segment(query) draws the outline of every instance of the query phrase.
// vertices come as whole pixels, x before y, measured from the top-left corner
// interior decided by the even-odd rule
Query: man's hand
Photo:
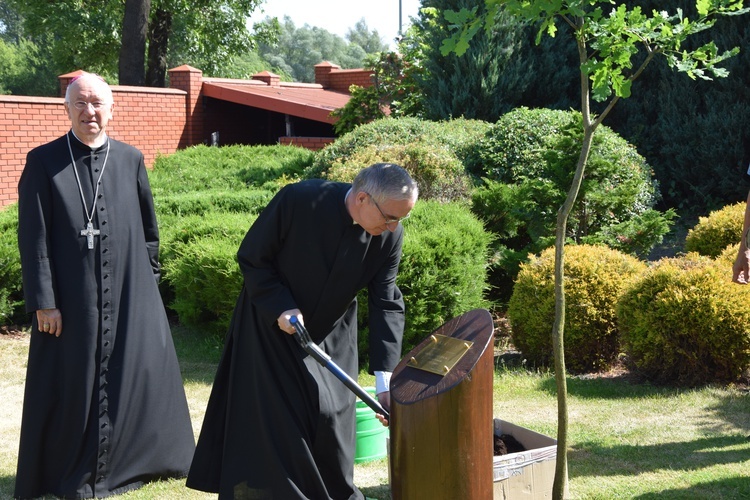
[[[390,413],[390,392],[382,392],[377,395],[378,401],[385,410]],[[382,415],[376,412],[375,417],[380,421],[383,426],[388,427],[389,421]]]
[[[289,321],[292,316],[297,316],[301,324],[304,326],[304,322],[303,318],[299,309],[293,309],[285,311],[281,314],[277,320],[278,325],[281,330],[289,334],[294,334],[295,330],[294,326]]]
[[[39,331],[44,333],[48,333],[59,337],[62,332],[62,319],[60,309],[41,309],[36,311],[36,313]]]
[[[732,281],[736,283],[746,285],[750,280],[750,250],[744,249],[746,250],[740,249],[733,265],[733,274]]]

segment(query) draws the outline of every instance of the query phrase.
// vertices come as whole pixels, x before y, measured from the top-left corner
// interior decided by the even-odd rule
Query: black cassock
[[[369,288],[370,371],[392,371],[400,359],[404,319],[404,302],[395,281],[401,256],[403,230],[400,224],[394,232],[372,237],[352,221],[344,203],[349,184],[311,180],[283,187],[250,228],[239,250],[238,259],[245,283],[237,302],[187,483],[188,487],[219,493],[219,498],[328,499],[363,498],[352,482],[355,438],[355,396],[336,377],[307,356],[292,336],[279,330],[276,319],[286,310],[299,308],[313,340],[323,348],[341,368],[356,380],[358,372],[357,351],[357,290]]]
[[[92,223],[101,233],[93,238],[94,248],[89,250],[86,237],[81,235],[87,220],[72,165],[66,136],[31,151],[19,183],[19,239],[26,310],[60,308],[64,328],[59,338],[40,331],[33,313],[15,492],[16,497],[25,498],[48,494],[70,497],[101,497],[133,489],[155,478],[186,476],[194,448],[192,426],[169,326],[158,288],[158,232],[151,193],[141,153],[133,147],[110,139],[103,147],[93,150],[68,133],[88,210],[92,207],[96,181],[107,158]]]

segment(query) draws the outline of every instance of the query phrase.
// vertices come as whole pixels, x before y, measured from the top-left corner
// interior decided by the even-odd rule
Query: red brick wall
[[[331,72],[328,76],[328,82],[330,90],[336,90],[344,92],[348,92],[351,85],[357,85],[364,88],[368,87],[372,85],[372,79],[373,71],[358,69],[354,69],[352,70],[339,70]]]
[[[112,86],[115,103],[112,120],[108,128],[110,136],[134,146],[143,152],[147,167],[151,167],[158,154],[170,154],[181,148],[206,142],[205,112],[202,94],[203,75],[199,69],[184,65],[169,71],[171,88],[167,89],[140,87]],[[0,208],[17,201],[17,185],[28,151],[64,134],[69,129],[70,124],[63,107],[63,98],[0,96]],[[346,92],[352,83],[365,87],[371,84],[371,71],[359,70],[343,70],[329,62],[315,66],[316,81],[325,88]],[[320,137],[287,137],[278,139],[281,144],[292,144],[314,150],[321,149],[335,139]],[[60,87],[63,94],[71,79],[81,73],[77,71],[60,76]]]
[[[286,145],[292,145],[306,148],[315,151],[319,150],[334,142],[335,138],[321,137],[279,137],[279,144]]]
[[[64,111],[61,98],[49,98],[0,95],[0,208],[17,200],[17,183],[24,165],[27,152],[31,149],[62,135],[70,127],[70,123]]]
[[[329,62],[322,62],[314,67],[315,75],[315,82],[323,86],[324,88],[348,93],[349,87],[353,84],[363,87],[368,87],[373,84],[372,80],[373,70],[356,69],[342,70],[339,66]]]
[[[169,154],[188,144],[184,136],[185,124],[186,93],[182,90],[113,86],[114,105],[113,118],[108,128],[109,136],[137,147],[144,153],[146,164],[150,167],[158,154]],[[62,98],[11,96],[0,95],[0,208],[17,201],[17,183],[25,163],[26,153],[35,147],[61,136],[69,130],[70,122],[64,110]]]

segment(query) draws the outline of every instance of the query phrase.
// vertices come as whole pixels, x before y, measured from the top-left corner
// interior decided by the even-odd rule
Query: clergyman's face
[[[361,191],[355,195],[359,206],[357,221],[363,229],[372,235],[377,236],[387,231],[394,231],[398,226],[398,220],[408,215],[415,204],[415,200],[385,200],[382,202],[376,202],[368,193]]]
[[[107,125],[112,116],[113,106],[111,92],[106,83],[95,76],[84,76],[73,82],[65,106],[68,115],[71,121],[73,131],[77,138],[89,145],[95,144],[104,136]]]

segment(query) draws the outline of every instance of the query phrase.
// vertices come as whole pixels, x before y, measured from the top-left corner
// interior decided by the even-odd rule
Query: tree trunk
[[[557,450],[556,467],[552,495],[553,500],[562,500],[568,488],[567,445],[568,420],[567,387],[564,347],[565,302],[564,253],[568,219],[579,193],[592,144],[594,134],[600,122],[591,120],[589,81],[588,76],[583,68],[587,61],[586,42],[577,37],[577,41],[580,63],[580,84],[583,130],[583,142],[573,179],[565,201],[558,211],[556,229],[554,286],[555,296],[555,316],[552,334],[558,409]]]
[[[122,37],[119,61],[119,84],[141,86],[145,83],[145,62],[146,40],[149,25],[148,21],[151,4],[151,0],[126,0],[122,29]]]
[[[171,32],[172,20],[172,13],[162,9],[157,9],[152,18],[149,36],[148,63],[148,67],[146,75],[146,82],[148,86],[157,87],[166,87],[167,58],[168,40]]]

